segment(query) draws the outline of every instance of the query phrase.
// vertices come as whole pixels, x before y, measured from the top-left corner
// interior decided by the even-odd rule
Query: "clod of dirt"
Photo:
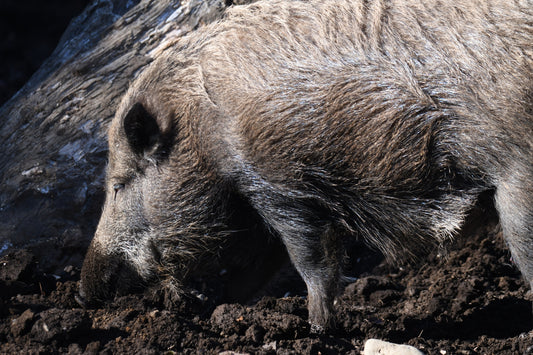
[[[85,311],[78,309],[69,310],[53,308],[51,309],[40,312],[40,319],[36,321],[31,330],[32,336],[37,340],[43,343],[48,343],[53,340],[57,340],[68,344],[90,330],[92,323]]]
[[[28,309],[22,313],[19,317],[14,319],[11,324],[11,333],[16,337],[23,335],[29,331],[34,319],[35,314],[30,310],[32,309]]]
[[[243,306],[236,304],[221,304],[213,312],[211,318],[211,323],[214,330],[218,332],[223,336],[233,334],[244,334],[248,326],[248,316],[246,311]],[[247,319],[243,318],[246,314]]]
[[[34,255],[27,250],[22,250],[18,250],[5,256],[0,259],[0,280],[7,281],[25,281],[29,280],[32,276],[34,269]]]
[[[296,315],[284,313],[270,309],[260,309],[242,306],[238,304],[222,304],[215,309],[211,317],[212,328],[222,336],[239,335],[254,343],[259,343],[263,341],[269,342],[273,340],[288,339],[296,339],[309,334],[309,325],[305,319]]]

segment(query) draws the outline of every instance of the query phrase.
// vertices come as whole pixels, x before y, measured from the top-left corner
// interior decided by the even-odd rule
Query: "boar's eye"
[[[118,191],[124,189],[125,185],[126,184],[120,183],[118,183],[113,185],[114,195],[114,200],[116,200],[116,198]]]

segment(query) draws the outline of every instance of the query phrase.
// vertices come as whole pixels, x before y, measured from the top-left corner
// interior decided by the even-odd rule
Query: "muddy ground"
[[[531,297],[505,246],[497,223],[490,220],[461,238],[445,254],[434,252],[418,264],[398,268],[384,262],[378,254],[357,243],[350,248],[351,260],[346,266],[347,273],[358,278],[348,284],[337,300],[337,330],[322,336],[310,334],[307,318],[305,287],[290,267],[283,267],[280,275],[248,302],[224,303],[222,296],[228,284],[228,272],[219,272],[204,278],[196,278],[182,300],[170,306],[165,304],[163,293],[154,292],[118,297],[111,303],[100,308],[82,309],[74,300],[79,278],[79,260],[53,271],[45,269],[46,262],[39,255],[46,255],[46,248],[41,247],[39,251],[19,250],[4,255],[0,261],[0,353],[77,353],[217,354],[225,351],[259,354],[333,354],[344,353],[359,354],[365,339],[376,338],[414,345],[428,354],[533,354],[532,310]],[[233,285],[233,291],[247,291],[247,284]],[[57,250],[50,250],[51,255],[57,255]]]
[[[326,335],[313,335],[308,332],[305,286],[290,266],[286,266],[268,283],[250,286],[255,275],[241,275],[254,267],[246,267],[237,271],[220,268],[205,276],[195,278],[180,301],[169,305],[163,292],[155,291],[119,297],[101,308],[83,309],[74,301],[85,246],[80,246],[76,235],[58,237],[59,243],[44,242],[31,248],[0,253],[0,354],[68,353],[107,354],[121,353],[156,354],[216,354],[227,351],[239,353],[276,354],[300,353],[305,354],[359,354],[365,339],[376,338],[414,345],[428,354],[533,354],[533,325],[532,298],[505,246],[496,220],[492,217],[480,221],[450,246],[447,253],[437,251],[421,258],[419,263],[400,266],[386,263],[379,254],[358,243],[350,244],[346,273],[356,279],[346,285],[337,302],[337,329]],[[11,68],[1,73],[0,88],[2,101],[14,93],[39,64],[22,65],[18,51],[26,51],[24,62],[41,61],[52,51],[62,30],[57,30],[43,40],[42,22],[32,21],[20,26],[29,34],[34,23],[33,36],[15,31],[18,4],[27,5],[23,2],[2,1],[3,18],[13,18],[8,37],[2,37],[2,68]],[[63,27],[79,9],[63,14]],[[241,302],[228,301],[229,294]],[[34,16],[41,14],[34,3]],[[60,22],[41,15],[51,23]],[[40,46],[47,41],[47,50]]]

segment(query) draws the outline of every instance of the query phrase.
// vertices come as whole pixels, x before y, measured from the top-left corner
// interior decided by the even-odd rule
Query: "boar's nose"
[[[112,257],[104,255],[91,246],[86,255],[81,272],[81,277],[78,294],[75,300],[83,307],[94,305],[111,297],[114,287],[112,277],[118,270],[118,262],[112,259]]]
[[[141,279],[137,273],[130,267],[122,256],[114,254],[108,255],[102,253],[92,246],[88,250],[82,269],[78,295],[74,297],[81,307],[88,307],[96,305],[117,295],[122,295],[133,291],[136,287],[141,285]]]

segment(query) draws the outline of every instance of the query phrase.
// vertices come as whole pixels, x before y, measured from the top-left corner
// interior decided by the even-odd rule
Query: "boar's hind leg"
[[[514,170],[509,177],[501,181],[497,186],[495,198],[496,205],[499,215],[504,237],[510,248],[514,261],[521,271],[527,281],[533,289],[533,187],[532,183],[533,179],[533,173],[531,166],[526,166]]]

